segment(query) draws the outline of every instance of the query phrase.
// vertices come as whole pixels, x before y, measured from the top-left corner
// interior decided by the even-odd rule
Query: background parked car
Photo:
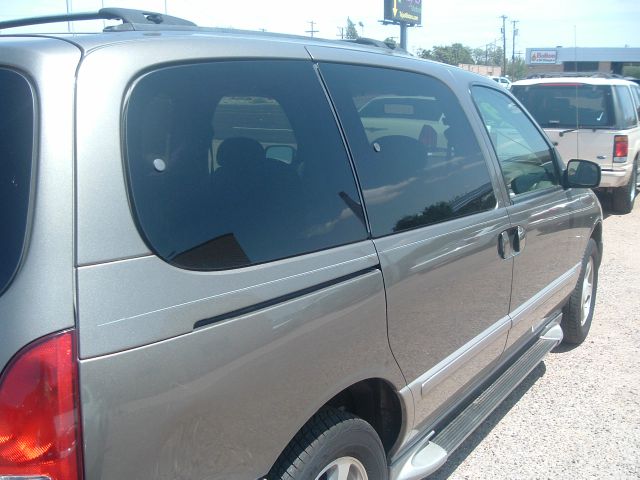
[[[504,88],[509,89],[511,88],[512,83],[509,79],[509,78],[502,76],[491,76],[490,78],[492,79]]]
[[[514,83],[510,90],[527,108],[554,143],[565,161],[575,158],[587,159],[598,163],[602,169],[600,188],[613,195],[613,209],[619,213],[629,213],[633,207],[636,195],[640,154],[640,88],[637,84],[620,78],[578,77],[573,75],[566,77],[549,77],[523,80]]]

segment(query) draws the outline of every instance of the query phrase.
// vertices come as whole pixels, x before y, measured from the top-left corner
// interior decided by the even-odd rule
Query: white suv
[[[613,194],[613,209],[620,213],[627,213],[632,210],[636,194],[640,148],[640,86],[632,82],[618,78],[574,77],[559,77],[541,78],[518,81],[513,84],[511,91],[527,108],[550,138],[565,161],[576,158],[588,159],[600,164],[602,171],[601,189]]]
[[[512,83],[509,79],[509,78],[502,76],[491,76],[490,78],[496,82],[501,86],[507,89],[511,89]]]

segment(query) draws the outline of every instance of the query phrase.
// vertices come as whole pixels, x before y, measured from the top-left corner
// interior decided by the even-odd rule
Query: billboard
[[[404,22],[410,24],[419,25],[421,24],[422,0],[385,0],[384,7],[384,18],[386,21],[399,22]]]
[[[556,64],[557,60],[557,52],[554,48],[554,50],[531,50],[530,55],[530,64]]]

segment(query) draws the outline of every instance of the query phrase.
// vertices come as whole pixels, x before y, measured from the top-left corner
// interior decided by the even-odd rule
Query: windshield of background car
[[[28,83],[22,76],[12,71],[0,68],[0,226],[1,230],[0,237],[0,293],[6,289],[17,271],[22,257],[28,225],[28,213],[30,192],[33,149],[34,109],[33,97]]]
[[[613,106],[611,86],[601,85],[591,85],[579,83],[545,83],[533,85],[518,85],[512,86],[511,92],[519,99],[543,128],[613,128],[616,123]]]

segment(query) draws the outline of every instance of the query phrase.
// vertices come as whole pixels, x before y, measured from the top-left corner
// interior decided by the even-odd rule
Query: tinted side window
[[[622,128],[630,128],[637,125],[636,114],[630,92],[628,87],[624,86],[616,86],[616,94],[617,92],[620,108],[620,120]]]
[[[34,100],[28,83],[20,74],[0,68],[0,224],[2,231],[0,235],[0,293],[7,287],[16,272],[21,260],[28,224],[28,215],[33,157],[34,125]]]
[[[472,94],[492,142],[501,166],[506,185],[511,196],[549,188],[559,184],[559,177],[552,152],[541,134],[517,104],[505,94],[489,88],[479,87],[473,87]]]
[[[238,61],[170,67],[147,74],[134,85],[125,114],[127,165],[132,202],[139,227],[149,246],[162,258],[180,267],[204,270],[231,268],[260,263],[366,239],[363,215],[352,171],[339,132],[316,73],[309,62],[283,61]],[[278,149],[275,156],[269,153],[274,146]]]
[[[373,234],[379,236],[435,223],[494,208],[496,202],[487,166],[467,119],[457,99],[449,89],[439,81],[425,75],[379,68],[329,64],[322,64],[321,70],[331,92],[353,153]]]
[[[614,127],[616,120],[614,112],[611,86],[602,85],[593,85],[578,83],[543,83],[531,85],[516,85],[512,87],[511,91],[522,103],[536,120],[538,124],[544,128],[605,128]]]

